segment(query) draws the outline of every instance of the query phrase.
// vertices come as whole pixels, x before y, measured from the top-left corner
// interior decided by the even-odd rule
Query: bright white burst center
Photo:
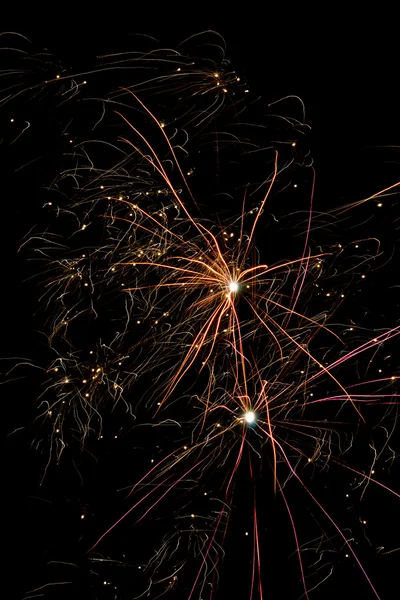
[[[229,285],[229,288],[230,292],[237,292],[239,287],[237,282],[233,281],[231,281]]]
[[[253,423],[255,419],[255,415],[254,412],[250,411],[246,413],[244,417],[247,423]]]

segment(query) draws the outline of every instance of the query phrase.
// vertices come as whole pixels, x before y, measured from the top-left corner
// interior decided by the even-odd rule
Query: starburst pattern
[[[245,471],[251,495],[252,522],[248,598],[265,598],[260,500],[263,471],[270,467],[269,489],[283,501],[293,533],[303,591],[306,598],[333,573],[331,563],[309,583],[308,545],[298,536],[295,515],[286,491],[288,485],[297,486],[319,513],[331,533],[311,543],[313,550],[327,542],[354,559],[373,597],[380,597],[348,536],[310,487],[307,470],[339,465],[356,475],[363,491],[370,484],[386,488],[374,475],[374,463],[388,446],[394,425],[380,451],[376,450],[369,472],[362,472],[343,459],[353,444],[352,431],[366,421],[369,408],[379,412],[379,422],[394,421],[397,408],[396,374],[371,375],[369,366],[400,332],[396,325],[359,328],[352,323],[348,302],[380,256],[380,241],[362,233],[352,219],[363,204],[381,208],[383,198],[396,190],[398,183],[368,197],[328,212],[314,211],[315,172],[308,152],[300,150],[307,130],[301,101],[295,96],[270,104],[266,122],[256,121],[260,108],[249,101],[249,90],[229,64],[220,37],[208,31],[216,56],[189,54],[202,38],[196,35],[174,50],[156,48],[102,57],[98,65],[82,74],[69,74],[52,61],[26,57],[28,68],[8,70],[9,86],[1,99],[4,111],[23,100],[27,106],[51,106],[51,118],[62,116],[60,163],[48,187],[51,199],[44,204],[46,226],[26,235],[20,250],[32,253],[41,263],[41,317],[51,357],[47,366],[38,365],[46,375],[38,403],[41,436],[47,439],[44,479],[52,462],[61,462],[68,445],[86,446],[90,438],[101,439],[108,420],[121,408],[135,438],[141,428],[155,429],[162,450],[129,491],[130,508],[100,536],[91,549],[93,561],[109,535],[133,517],[138,528],[167,502],[173,507],[173,524],[161,534],[159,548],[139,565],[142,573],[135,597],[158,598],[179,587],[188,599],[215,598],[229,530]],[[86,92],[90,79],[129,74],[130,82],[92,99]],[[287,211],[284,206],[301,181],[302,194],[298,210]],[[299,119],[271,112],[286,105],[300,107]],[[10,136],[10,145],[19,142],[31,125],[29,121]],[[200,515],[195,506],[214,489],[206,515]],[[356,235],[339,232],[346,225]]]

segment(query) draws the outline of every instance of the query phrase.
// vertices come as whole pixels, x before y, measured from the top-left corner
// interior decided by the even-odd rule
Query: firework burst
[[[398,327],[378,326],[364,329],[353,326],[345,305],[380,254],[380,243],[371,236],[336,237],[362,204],[381,199],[399,184],[331,212],[313,212],[315,175],[308,153],[299,150],[307,128],[300,99],[284,98],[300,108],[300,119],[271,113],[278,103],[270,103],[266,125],[250,119],[260,108],[249,109],[249,90],[226,60],[223,45],[214,43],[217,56],[193,57],[191,48],[200,41],[197,35],[173,50],[156,48],[103,57],[93,68],[78,74],[67,73],[56,62],[39,60],[37,71],[10,69],[6,75],[12,81],[2,99],[3,110],[17,106],[23,97],[26,106],[51,105],[52,116],[62,115],[60,154],[44,208],[52,225],[28,234],[20,247],[41,261],[41,316],[50,354],[37,417],[48,440],[44,478],[53,459],[59,463],[67,446],[78,443],[85,448],[90,438],[102,439],[107,420],[120,409],[134,440],[141,428],[155,431],[162,450],[129,491],[130,508],[90,548],[93,562],[111,533],[133,519],[139,529],[148,520],[157,520],[166,501],[172,516],[161,533],[159,548],[142,559],[133,597],[158,598],[177,589],[188,599],[215,598],[231,525],[245,477],[252,496],[245,510],[251,512],[247,597],[265,599],[262,528],[263,464],[271,467],[270,489],[282,499],[295,540],[302,589],[306,599],[331,576],[333,562],[309,583],[313,570],[306,553],[330,543],[331,550],[352,556],[374,597],[380,597],[346,532],[312,490],[308,473],[339,465],[355,475],[362,491],[369,485],[386,486],[374,478],[374,466],[393,434],[375,454],[369,473],[353,467],[342,458],[353,446],[352,430],[364,423],[369,407],[395,423],[397,375],[370,376],[368,366],[400,332]],[[289,484],[298,487],[331,531],[308,545],[299,538],[294,511],[286,491]],[[133,80],[93,98],[86,94],[88,80],[121,73]],[[303,205],[286,217],[283,205],[302,179]],[[205,515],[198,511],[199,499],[207,497],[214,489]],[[14,145],[28,128],[9,136]],[[281,134],[272,142],[271,131]]]

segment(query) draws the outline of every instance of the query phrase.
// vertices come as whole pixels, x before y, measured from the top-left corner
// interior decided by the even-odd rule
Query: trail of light
[[[296,528],[292,514],[288,503],[282,487],[278,481],[279,488],[287,510],[291,524],[292,529],[295,540],[296,550],[298,556],[300,571],[301,578],[305,596],[307,600],[309,600],[309,597],[305,577],[303,563],[301,556],[300,547]]]
[[[386,377],[373,380],[364,381],[358,382],[354,384],[348,386],[350,390],[350,388],[368,384],[373,383],[378,383],[386,381],[390,381],[392,382],[397,381],[400,377],[398,376],[389,376],[391,377]]]
[[[253,600],[253,595],[255,583],[255,579],[256,557],[256,546],[254,534],[254,526],[253,529],[253,543],[252,564],[252,572],[250,590],[250,596],[249,600]]]
[[[129,126],[144,142],[150,150],[153,156],[153,160],[147,156],[134,144],[129,140],[121,136],[120,139],[129,145],[149,163],[159,174],[164,180],[176,200],[186,215],[190,222],[194,225],[205,240],[208,243],[207,239],[194,219],[193,219],[180,198],[168,176],[165,171],[157,154],[148,141],[122,114],[117,112],[117,113]],[[157,164],[153,161],[155,160]]]
[[[162,459],[154,466],[137,482],[135,484],[130,491],[127,497],[129,497],[140,484],[146,479],[166,461],[172,456],[176,454],[180,449],[173,451]]]
[[[140,499],[127,511],[104,533],[101,536],[91,548],[86,552],[89,553],[119,524],[136,508],[154,492],[160,487],[165,485],[168,480],[173,476],[169,474],[165,479],[146,494]],[[168,492],[172,489],[189,473],[205,461],[209,457],[206,457],[199,461],[170,486],[166,492],[137,520],[136,523],[140,522],[148,513],[152,509],[161,501]],[[145,476],[147,477],[149,473]],[[140,483],[138,482],[136,486]],[[143,477],[141,481],[143,481]]]
[[[360,346],[353,350],[347,353],[346,355],[335,361],[308,379],[308,383],[309,383],[319,377],[323,372],[327,372],[339,365],[343,364],[345,362],[351,358],[356,356],[361,353],[375,346],[383,343],[395,337],[400,334],[400,326],[397,326],[389,331],[379,335],[380,336],[375,336],[374,340],[369,340]]]
[[[253,593],[254,580],[255,572],[255,566],[256,562],[255,557],[257,557],[258,576],[259,596],[259,600],[263,600],[263,593],[261,573],[261,563],[259,542],[258,525],[257,513],[256,502],[255,490],[254,488],[253,520],[253,567],[252,571],[251,600]],[[250,475],[254,483],[254,479],[253,472],[251,462],[251,457],[249,457],[250,463]],[[255,488],[255,484],[253,487]]]
[[[226,343],[231,347],[233,351],[241,357],[241,359],[245,361],[249,366],[251,369],[251,364],[248,358],[241,352],[239,350],[230,340],[226,340]]]
[[[396,183],[364,199],[357,202],[348,204],[343,207],[339,209],[335,209],[330,212],[335,213],[339,215],[343,214],[349,210],[356,207],[361,205],[368,201],[381,196],[386,192],[390,191],[396,187],[400,186],[400,182],[396,182]]]
[[[224,304],[221,309],[220,307],[220,312],[218,317],[216,321],[215,329],[215,333],[212,337],[212,341],[210,349],[207,355],[204,359],[203,364],[207,363],[212,353],[217,340],[217,337],[219,333],[219,328],[226,309],[225,310]]]
[[[348,400],[359,415],[363,422],[366,422],[363,416],[354,403],[351,397],[346,390],[342,385],[337,378],[336,378],[331,374],[329,369],[325,367],[318,361],[312,355],[305,347],[300,344],[285,330],[271,317],[267,315],[268,319],[273,322],[274,325],[291,341],[319,367],[321,368],[320,374],[322,372],[327,374],[342,390],[347,397]],[[253,305],[250,305],[253,311],[256,316],[265,327],[267,327],[266,323],[261,317],[254,309]],[[315,376],[307,381],[313,381],[311,380],[317,376]]]
[[[209,229],[205,228],[201,223],[197,223],[198,227],[207,233],[211,238],[214,243],[215,247],[217,251],[217,255],[220,259],[226,269],[225,274],[226,272],[226,276],[229,280],[230,273],[229,272],[229,268],[224,257],[222,251],[221,253],[220,247],[216,238]]]
[[[157,125],[166,141],[174,159],[175,163],[177,166],[183,181],[188,191],[195,206],[197,205],[193,197],[190,189],[186,179],[180,166],[179,162],[176,157],[174,150],[166,133],[164,129],[160,124],[157,118],[153,114],[146,106],[134,93],[127,89],[127,90],[132,96],[142,107],[149,115]]]
[[[170,229],[164,224],[159,221],[154,217],[136,204],[130,202],[123,198],[117,197],[119,198],[109,198],[123,204],[127,204],[133,211],[137,211],[152,221],[162,229],[164,233],[168,233],[172,237],[177,238],[180,243],[185,243],[184,239],[176,233]],[[130,219],[113,215],[103,215],[112,220],[121,220],[135,226],[136,227],[151,234],[153,236],[159,237],[162,240],[164,240],[163,236],[156,231],[149,229],[139,222],[130,220]]]
[[[383,484],[377,480],[360,471],[359,471],[343,462],[335,458],[331,458],[332,461],[335,462],[346,469],[355,473],[381,487],[392,494],[400,499],[400,493],[395,492],[394,490]]]
[[[167,399],[171,394],[187,371],[188,371],[202,349],[207,335],[214,321],[221,312],[225,312],[226,308],[222,309],[221,306],[217,307],[209,318],[205,325],[203,325],[200,331],[197,335],[188,352],[182,362],[177,372],[166,389],[165,395],[158,408],[156,414]]]
[[[270,184],[262,202],[255,218],[253,224],[247,243],[246,256],[248,252],[253,239],[254,232],[258,221],[263,211],[264,206],[269,196],[275,181],[277,175],[278,169],[278,153],[276,150],[275,152],[274,171],[271,180]]]
[[[368,404],[372,404],[376,405],[376,401],[373,400],[388,397],[392,398],[400,396],[400,394],[378,394],[364,395],[360,396],[352,394],[351,396],[354,402],[356,402]],[[315,404],[324,402],[337,401],[343,402],[347,400],[347,397],[343,396],[332,396],[314,400],[307,401],[307,405]],[[380,402],[379,405],[398,405],[397,400],[392,402]]]
[[[164,481],[151,490],[127,511],[104,533],[100,537],[91,548],[86,552],[89,553],[95,548],[96,548],[101,541],[120,523],[138,506],[157,489],[160,485],[164,485],[172,475],[169,475]]]
[[[252,281],[256,278],[276,270],[294,265],[301,262],[304,259],[301,258],[289,261],[269,267],[269,266],[265,264],[261,265],[257,265],[244,270],[239,273],[238,279],[244,283],[248,283]],[[329,256],[329,253],[321,253],[308,257],[308,260]],[[264,272],[257,274],[248,277],[248,274],[260,269],[264,269]]]
[[[180,198],[165,171],[157,154],[151,145],[141,132],[134,127],[122,114],[117,111],[116,112],[137,135],[139,136],[149,149],[152,155],[154,160],[150,159],[136,146],[129,140],[123,137],[119,138],[124,141],[129,145],[154,167],[164,180],[175,198],[190,221],[198,230],[207,243],[209,243],[206,237],[202,231],[202,226],[193,219]],[[160,125],[157,119],[133,93],[129,92],[137,100],[156,123],[167,142],[173,156],[178,169],[180,172],[184,182],[195,205],[197,206],[194,200],[186,180],[184,176],[171,144],[164,130]],[[212,236],[210,232],[206,230],[208,234]],[[157,164],[153,163],[155,159]]]
[[[168,488],[153,505],[151,505],[148,509],[136,522],[136,524],[140,522],[155,506],[159,504],[164,497],[173,489],[174,489],[176,485],[190,473],[212,455],[210,454],[209,456],[205,457],[199,461],[189,469]],[[157,489],[160,485],[164,485],[164,481],[163,484],[158,484]]]
[[[191,591],[188,597],[188,600],[191,600],[193,594],[199,578],[204,566],[211,547],[214,540],[221,520],[224,513],[223,508],[221,511],[209,545],[207,550],[204,556],[199,570],[195,580],[192,587]],[[226,489],[225,496],[227,500],[230,489],[231,484],[235,473],[240,462],[243,450],[244,442],[244,438],[242,438],[242,442],[239,450],[237,459]]]
[[[198,277],[204,278],[205,281],[211,283],[211,284],[220,281],[213,278],[208,278],[203,274],[196,271],[185,268],[163,264],[164,263],[150,262],[146,262],[131,261],[124,263],[114,263],[122,265],[144,266],[148,266],[160,268],[168,270],[175,272],[187,274],[191,274],[195,275],[197,279],[193,281],[199,281]],[[166,286],[171,285],[167,283],[165,284],[158,284],[155,286],[149,286],[152,287],[158,287],[162,285]],[[143,289],[139,287],[140,288],[129,288],[132,289]]]
[[[356,554],[348,541],[339,527],[332,518],[306,486],[293,468],[281,444],[276,441],[276,443],[280,450],[290,471],[303,488],[313,500],[326,517],[328,519],[344,541],[363,574],[370,587],[378,600],[382,600],[381,599]],[[259,427],[264,434],[270,437],[269,433],[261,427]]]
[[[272,447],[273,457],[273,463],[274,485],[274,494],[276,494],[277,474],[277,457],[276,450],[274,442],[274,438],[272,430],[272,425],[270,415],[268,399],[269,398],[265,397],[265,407],[267,418],[267,424],[270,434],[270,438]],[[263,385],[262,389],[260,393],[260,400],[264,393],[265,389],[269,382],[265,381]]]
[[[334,332],[327,327],[311,318],[307,317],[300,313],[296,312],[296,311],[277,302],[268,297],[268,303],[278,307],[287,312],[291,315],[293,314],[297,316],[306,321],[311,323],[319,328],[323,329],[335,337],[343,346],[345,342]],[[258,296],[262,301],[266,298],[263,296]],[[286,324],[285,327],[286,329]]]
[[[235,333],[237,332],[239,343],[239,351],[235,352],[241,357],[240,362],[243,378],[243,383],[245,388],[245,392],[247,395],[247,383],[246,368],[245,364],[244,355],[241,332],[240,321],[232,299],[232,295],[233,294],[229,293],[228,298],[233,315],[236,322],[237,330],[233,327],[233,345],[236,349],[237,346]],[[237,361],[235,361],[236,378],[238,381],[239,375],[239,366]]]
[[[225,511],[221,509],[213,534],[205,554],[202,561],[200,568],[194,582],[188,597],[188,600],[191,600],[199,578],[205,564],[206,560],[211,548],[217,533],[220,523]]]

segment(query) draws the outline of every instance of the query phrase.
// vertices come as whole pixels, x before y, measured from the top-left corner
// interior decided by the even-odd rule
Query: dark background
[[[236,70],[244,73],[252,88],[270,101],[290,93],[302,97],[306,107],[306,120],[312,128],[310,143],[317,173],[316,200],[322,210],[367,196],[399,179],[400,126],[399,122],[400,90],[397,80],[398,53],[389,31],[391,15],[383,15],[382,24],[373,15],[357,24],[349,24],[344,16],[328,9],[325,15],[295,13],[288,7],[241,8],[240,14],[230,8],[219,18],[203,6],[187,6],[182,12],[150,10],[145,15],[143,7],[110,7],[100,15],[98,7],[88,20],[71,6],[59,7],[57,16],[46,13],[41,20],[38,7],[30,20],[26,14],[13,17],[1,29],[19,31],[60,57],[65,64],[83,65],[91,55],[126,47],[129,32],[147,32],[171,45],[201,29],[215,29],[223,35]],[[44,458],[34,447],[35,430],[29,425],[34,414],[35,383],[18,382],[0,387],[6,435],[4,493],[10,507],[3,512],[4,528],[11,534],[3,544],[10,574],[4,597],[20,598],[36,596],[25,592],[53,582],[73,581],[72,585],[49,586],[36,592],[46,598],[134,598],[131,587],[134,576],[129,556],[119,555],[115,548],[151,547],[152,531],[122,525],[102,550],[102,555],[130,565],[108,570],[106,565],[92,565],[86,556],[87,546],[127,508],[123,493],[117,491],[134,482],[135,465],[144,455],[138,455],[127,436],[114,440],[114,432],[121,433],[120,417],[110,422],[104,444],[96,450],[96,459],[75,457],[80,469],[70,462],[51,469],[42,486],[38,486]],[[3,161],[2,212],[3,269],[2,356],[32,356],[37,338],[32,331],[32,300],[28,285],[22,281],[26,272],[22,258],[16,254],[20,240],[35,220],[34,182],[7,170]],[[352,480],[351,474],[335,468],[321,475],[316,485],[325,506],[360,539],[359,555],[383,600],[398,597],[396,582],[400,563],[399,552],[383,556],[376,547],[397,548],[399,501],[380,490],[369,490],[363,504],[347,502],[341,493]],[[284,507],[267,493],[262,501],[270,515],[262,543],[265,598],[301,598],[297,563],[287,555],[296,549]],[[355,566],[340,557],[336,561],[337,569],[328,584],[312,593],[310,598],[374,598]],[[246,597],[247,584],[240,585],[247,567],[243,562],[241,531],[249,525],[241,521],[234,525],[227,542],[232,554],[221,571],[221,598]],[[371,291],[372,304],[395,315],[397,306],[393,300],[387,307],[378,287]],[[394,236],[387,220],[393,220],[396,209],[382,217],[379,236]],[[382,473],[382,480],[398,490],[398,461],[389,473]],[[368,519],[371,545],[363,543],[364,529],[356,525],[362,517]],[[381,275],[386,280],[397,275],[398,263],[392,263]],[[299,511],[299,530],[306,540],[308,523]],[[288,496],[292,504],[307,502],[297,490]],[[28,427],[20,434],[8,435],[18,427]],[[136,444],[151,447],[148,439]],[[172,597],[180,597],[178,592],[171,591]],[[102,585],[102,578],[113,585]]]

